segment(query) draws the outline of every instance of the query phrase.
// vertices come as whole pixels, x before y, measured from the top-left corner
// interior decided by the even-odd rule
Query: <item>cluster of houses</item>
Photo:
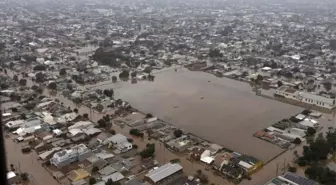
[[[259,131],[254,134],[254,136],[271,143],[278,145],[279,147],[287,149],[306,140],[305,137],[310,134],[314,134],[320,127],[319,122],[315,118],[321,117],[321,113],[313,111],[305,110],[303,112],[294,116],[289,119],[284,119],[277,122],[271,126]]]
[[[205,168],[210,169],[215,173],[235,182],[239,182],[255,172],[262,167],[263,163],[264,162],[252,156],[231,151],[224,148],[216,144],[211,143],[184,131],[179,134],[177,134],[180,130],[154,117],[146,120],[142,119],[127,123],[131,128],[136,129],[142,132],[145,131],[150,131],[150,137],[158,140],[164,144],[167,149],[173,152],[181,154],[186,154],[186,159],[193,162],[198,162],[204,164]]]
[[[89,115],[80,115],[77,109],[72,110],[66,107],[60,102],[42,95],[34,94],[28,87],[18,91],[12,85],[13,90],[1,90],[1,100],[6,106],[1,107],[3,119],[7,137],[18,143],[22,148],[22,153],[36,152],[41,165],[56,179],[62,184],[81,185],[89,184],[92,185],[105,185],[106,181],[120,182],[127,185],[156,184],[185,184],[185,182],[200,184],[197,178],[186,178],[183,171],[183,167],[176,163],[168,163],[161,166],[153,158],[146,161],[141,161],[136,149],[131,138],[104,127],[100,127],[95,123],[89,120]],[[172,133],[177,129],[169,126],[157,118],[152,117],[133,122],[130,125],[142,132],[150,130],[156,131],[165,130]],[[9,177],[14,184],[19,180],[17,175]],[[118,117],[112,121],[117,125],[122,126],[123,122],[118,120]],[[148,171],[142,178],[137,178],[135,174]],[[116,107],[125,105],[124,102],[116,100]],[[13,99],[13,94],[19,95],[23,98],[20,100]],[[128,117],[135,116],[140,114],[129,114]],[[31,93],[27,99],[23,95]],[[153,138],[156,134],[153,132]]]
[[[328,94],[323,95],[319,95],[308,92],[301,91],[293,88],[289,86],[283,86],[279,88],[278,88],[274,94],[275,97],[282,99],[290,103],[297,104],[307,108],[313,109],[313,108],[317,109],[321,111],[328,111],[328,112],[332,111],[335,107],[336,106],[335,101],[335,97],[332,97]]]

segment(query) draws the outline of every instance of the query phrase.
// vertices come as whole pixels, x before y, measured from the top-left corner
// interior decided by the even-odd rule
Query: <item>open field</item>
[[[284,150],[274,145],[253,137],[254,132],[269,126],[280,119],[287,118],[299,112],[303,109],[276,101],[256,96],[248,84],[224,78],[218,78],[206,73],[200,72],[191,72],[184,69],[177,72],[170,70],[156,74],[155,82],[141,82],[136,84],[124,83],[115,87],[115,92],[116,96],[130,102],[131,105],[143,112],[151,113],[166,121],[213,142],[218,143],[232,150],[254,156],[264,161],[268,161]],[[108,85],[100,86],[101,89],[110,88],[114,86],[112,83]]]

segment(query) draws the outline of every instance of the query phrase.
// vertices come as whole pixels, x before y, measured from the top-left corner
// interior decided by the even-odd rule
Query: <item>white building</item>
[[[279,96],[288,99],[293,100],[304,103],[310,105],[314,106],[331,110],[331,109],[335,108],[335,99],[333,99],[317,95],[306,92],[304,92],[298,91],[292,88],[284,86],[283,86],[278,89],[277,90],[274,95],[277,96]]]
[[[70,164],[71,163],[79,161],[83,161],[87,159],[88,157],[92,156],[92,154],[91,150],[87,148],[84,144],[80,144],[80,145],[75,146],[68,150],[63,150],[56,153],[53,156],[50,160],[50,163],[58,168],[61,168]]]
[[[127,151],[131,150],[133,145],[130,143],[128,141],[127,137],[119,133],[118,134],[111,136],[113,137],[107,138],[104,142],[104,144],[111,143],[120,151],[123,152],[127,152]]]

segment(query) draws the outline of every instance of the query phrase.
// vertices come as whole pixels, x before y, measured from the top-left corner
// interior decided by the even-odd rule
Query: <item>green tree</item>
[[[14,75],[13,78],[14,81],[19,81],[18,76],[16,75]]]
[[[143,158],[146,158],[153,157],[155,153],[155,144],[147,144],[145,149],[144,150],[140,152],[140,156]]]
[[[57,86],[56,82],[51,82],[50,84],[49,82],[48,88],[52,90],[57,90]]]
[[[78,109],[76,108],[72,111],[77,114],[78,114]]]
[[[27,80],[25,79],[20,79],[19,84],[22,86],[26,86],[27,84]]]
[[[29,176],[28,173],[21,173],[20,176],[23,181],[28,181],[29,180]]]
[[[33,69],[33,70],[38,71],[45,71],[47,69],[46,65],[38,64],[40,65],[36,65]]]
[[[121,185],[121,183],[119,182],[113,182],[112,179],[108,179],[106,183],[104,184],[107,185]]]
[[[177,138],[181,137],[183,134],[183,132],[179,129],[174,131],[174,136]]]
[[[278,87],[281,87],[283,85],[282,81],[278,81],[277,84]]]
[[[112,89],[106,89],[102,92],[106,95],[105,96],[112,98],[114,94],[114,90]]]
[[[86,113],[84,114],[83,115],[84,120],[85,119],[89,119],[89,115]]]
[[[112,76],[112,82],[115,83],[117,82],[117,77],[116,76]]]
[[[59,72],[60,76],[63,76],[67,74],[67,72],[65,68],[62,68]]]
[[[99,171],[99,168],[97,166],[93,166],[92,170],[90,170],[94,173]]]
[[[310,126],[307,130],[307,135],[310,136],[314,135],[316,133],[316,129],[315,129],[311,127]]]
[[[323,84],[323,85],[326,90],[326,91],[330,91],[332,88],[332,83],[330,82],[326,82],[324,83]]]
[[[134,78],[137,76],[137,72],[136,71],[132,71],[134,72],[131,72],[131,77]]]
[[[119,74],[119,78],[129,78],[129,74],[130,75],[128,71],[125,70],[123,71]]]
[[[97,183],[95,182],[97,182],[95,178],[91,177],[89,180],[89,185],[93,185]]]
[[[105,128],[107,125],[106,121],[104,119],[100,119],[99,121],[98,119],[98,126],[101,128]]]
[[[41,73],[43,72],[37,72],[39,73],[35,74],[35,78],[36,82],[41,83],[45,81],[46,79],[45,78],[45,74]]]
[[[294,167],[290,166],[288,169],[289,172],[296,173],[297,169],[298,168]]]
[[[152,67],[151,66],[147,66],[146,68],[145,66],[144,72],[150,74],[152,71]]]
[[[264,77],[262,75],[258,74],[256,79],[256,83],[260,84],[264,79]]]

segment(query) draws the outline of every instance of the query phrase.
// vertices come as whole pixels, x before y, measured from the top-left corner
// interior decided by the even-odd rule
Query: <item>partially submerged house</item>
[[[63,150],[56,153],[54,155],[50,160],[50,163],[58,168],[61,168],[70,164],[71,163],[78,161],[83,161],[85,160],[92,155],[92,153],[84,144],[80,144],[80,145],[75,146],[68,150]]]
[[[168,163],[164,165],[153,170],[146,174],[144,179],[150,184],[153,185],[174,185],[175,183],[180,181],[183,177],[183,167],[180,165],[176,163],[172,164],[173,163]]]

